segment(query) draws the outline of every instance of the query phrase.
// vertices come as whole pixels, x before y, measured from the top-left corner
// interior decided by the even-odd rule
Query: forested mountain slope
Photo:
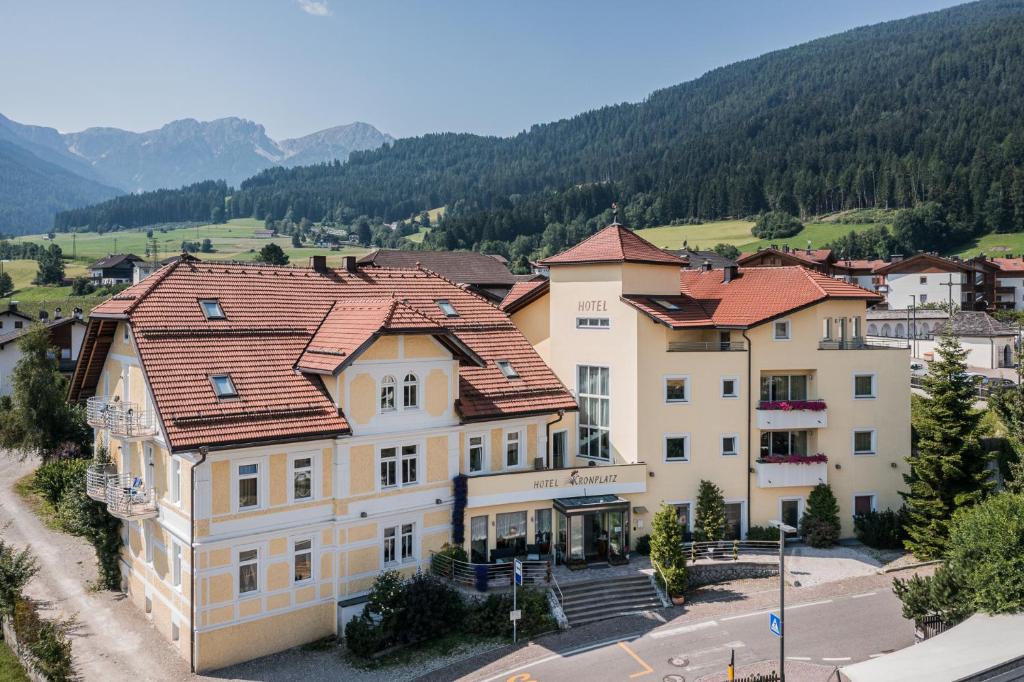
[[[448,133],[396,141],[392,146],[352,154],[349,163],[267,170],[242,183],[227,205],[228,216],[322,220],[363,214],[391,220],[442,204],[449,207],[442,222],[425,239],[427,246],[470,247],[492,239],[510,241],[523,234],[545,249],[589,230],[614,199],[621,203],[627,223],[640,227],[688,219],[746,215],[775,207],[804,215],[861,207],[905,207],[935,200],[966,233],[1024,228],[1024,0],[991,0],[850,31],[710,71],[699,79],[655,92],[643,102],[611,106],[531,129],[509,139]],[[141,224],[182,219],[169,195],[163,201],[127,200],[59,214],[56,227]]]

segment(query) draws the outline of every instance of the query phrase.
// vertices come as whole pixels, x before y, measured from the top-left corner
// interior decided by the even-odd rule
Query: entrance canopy
[[[556,510],[566,515],[581,514],[600,511],[623,510],[628,510],[628,501],[614,495],[599,495],[595,496],[584,496],[553,499],[553,505]]]

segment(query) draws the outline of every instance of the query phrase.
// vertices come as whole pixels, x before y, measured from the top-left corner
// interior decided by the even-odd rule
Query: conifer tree
[[[841,528],[838,503],[830,486],[824,483],[820,483],[812,489],[808,497],[808,503],[799,524],[799,533],[811,547],[828,547],[834,545],[838,541]]]
[[[725,535],[726,524],[724,498],[719,487],[711,481],[701,480],[699,487],[694,523],[694,536],[697,541],[715,541],[722,540]]]
[[[912,471],[904,479],[910,490],[901,494],[906,502],[908,515],[906,548],[920,559],[939,559],[944,552],[949,533],[949,524],[955,509],[979,503],[992,485],[987,467],[988,456],[983,452],[978,439],[978,425],[981,414],[972,407],[976,397],[975,386],[966,373],[966,352],[947,328],[941,337],[936,352],[937,360],[931,364],[922,384],[927,395],[921,402],[921,413],[916,421],[918,434],[917,448],[908,459]]]

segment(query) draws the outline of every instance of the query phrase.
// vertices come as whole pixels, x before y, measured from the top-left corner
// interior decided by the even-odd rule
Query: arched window
[[[395,395],[396,391],[396,383],[395,378],[389,375],[382,378],[380,388],[380,408],[382,412],[387,411],[394,411],[396,407]]]
[[[897,323],[895,329],[895,338],[903,338],[905,335],[904,328],[902,323]]]
[[[921,338],[928,338],[930,332],[929,327],[927,322],[923,322],[919,324],[918,331],[918,336]]]
[[[868,325],[868,335],[873,336],[877,336],[878,332],[877,328],[877,324],[872,323]]]
[[[891,333],[890,327],[888,323],[884,323],[882,327],[881,335],[884,337],[888,337],[892,334]]]
[[[409,373],[403,378],[403,408],[418,408],[418,379],[415,374]]]

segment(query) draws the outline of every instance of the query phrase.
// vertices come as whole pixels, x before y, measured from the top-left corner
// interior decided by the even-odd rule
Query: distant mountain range
[[[233,186],[264,169],[279,166],[307,165],[337,159],[346,162],[351,152],[373,149],[394,142],[392,137],[365,123],[358,122],[322,130],[303,137],[276,141],[270,138],[262,125],[235,116],[202,123],[193,119],[176,120],[156,130],[139,133],[113,128],[97,127],[66,134],[52,128],[18,123],[0,115],[0,232],[15,234],[50,229],[55,212],[107,199],[120,194],[164,188],[174,188],[208,179],[221,179]]]

